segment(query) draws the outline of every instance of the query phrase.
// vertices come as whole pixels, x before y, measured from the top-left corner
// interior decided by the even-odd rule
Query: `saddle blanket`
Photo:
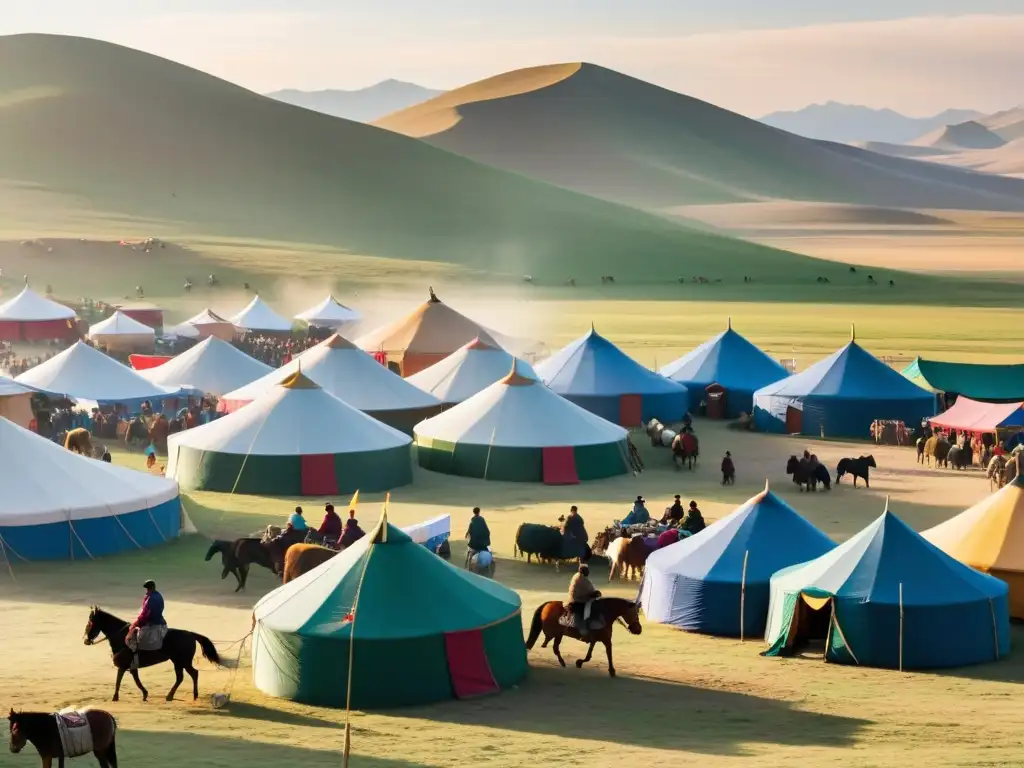
[[[134,651],[157,651],[161,649],[168,630],[167,625],[154,625],[139,628],[137,635],[129,639],[127,643],[129,647]]]
[[[93,751],[93,739],[91,729],[85,714],[89,709],[77,710],[73,708],[67,708],[56,713],[55,715],[64,756],[70,758],[86,755]]]

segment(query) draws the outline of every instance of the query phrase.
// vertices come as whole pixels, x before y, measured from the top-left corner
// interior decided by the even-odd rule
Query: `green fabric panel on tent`
[[[826,656],[827,661],[844,664],[857,664],[857,660],[854,654],[852,647],[848,644],[843,626],[838,619],[838,605],[837,608],[837,613],[830,626],[830,631]]]
[[[781,624],[777,636],[771,639],[769,648],[760,655],[766,656],[778,656],[787,655],[790,635],[794,628],[793,623],[800,598],[799,593],[787,593],[784,598]]]
[[[521,614],[517,614],[507,620],[484,629],[482,634],[485,649],[492,673],[499,687],[505,689],[517,684],[525,678],[528,668],[527,653],[524,642],[522,620]]]
[[[357,640],[354,650],[351,706],[356,709],[377,709],[428,704],[453,698],[443,635],[385,640]],[[349,640],[345,638],[310,637],[278,632],[261,626],[257,640],[259,646],[254,664],[254,675],[257,686],[266,693],[310,705],[344,708],[347,700]]]
[[[365,413],[373,418],[406,434],[412,436],[415,425],[442,412],[441,404],[427,408],[402,409],[378,411],[366,411]]]
[[[410,446],[405,445],[378,451],[355,453],[336,454],[334,458],[335,472],[339,493],[353,493],[357,490],[369,493],[386,491],[412,483],[412,474]]]
[[[902,371],[903,375],[918,385],[930,390],[963,395],[978,401],[1007,402],[1024,401],[1024,364],[1000,365],[960,363],[926,360],[917,358]]]
[[[417,446],[418,460],[421,467],[437,472],[498,481],[521,482],[543,482],[543,454],[541,448],[491,446],[478,444],[457,444],[420,437]],[[574,448],[577,472],[580,480],[597,480],[628,473],[626,446],[624,442],[599,445],[578,446]]]
[[[260,495],[301,495],[301,459],[297,456],[268,456],[231,454],[210,452],[179,445],[177,460],[176,479],[183,490],[203,490],[229,493],[233,491],[238,493]]]

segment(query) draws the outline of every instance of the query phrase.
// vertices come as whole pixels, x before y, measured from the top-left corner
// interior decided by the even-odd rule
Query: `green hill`
[[[885,157],[859,148],[805,139],[698,100],[592,64],[558,64],[505,73],[446,93],[380,120],[375,124],[488,163],[606,199],[646,208],[666,209],[681,205],[760,201],[770,199],[857,204],[877,207],[1024,211],[1024,180],[1002,178],[903,158]]]
[[[146,236],[260,239],[327,246],[356,254],[446,262],[491,272],[562,280],[569,275],[594,281],[599,274],[614,273],[620,282],[664,282],[680,275],[751,275],[770,283],[829,269],[815,260],[679,226],[675,222],[602,201],[484,165],[387,130],[338,119],[284,104],[164,59],[95,40],[41,35],[0,37],[0,182],[9,189],[22,187],[40,199],[62,197],[75,202],[74,235],[89,236],[89,222],[138,221]],[[21,225],[17,212],[1,208],[0,224],[10,232]],[[51,214],[35,210],[34,220]]]

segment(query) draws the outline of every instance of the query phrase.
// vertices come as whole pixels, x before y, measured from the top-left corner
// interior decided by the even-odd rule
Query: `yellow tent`
[[[1009,586],[1010,615],[1015,618],[1024,618],[1024,478],[1019,478],[953,518],[922,533],[924,538],[958,560],[976,569],[990,574],[1006,582]]]

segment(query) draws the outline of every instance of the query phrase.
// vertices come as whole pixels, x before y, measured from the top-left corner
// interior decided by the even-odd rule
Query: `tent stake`
[[[900,581],[899,588],[899,614],[900,618],[899,641],[899,671],[903,672],[903,648],[904,626],[903,588],[903,583]]]

